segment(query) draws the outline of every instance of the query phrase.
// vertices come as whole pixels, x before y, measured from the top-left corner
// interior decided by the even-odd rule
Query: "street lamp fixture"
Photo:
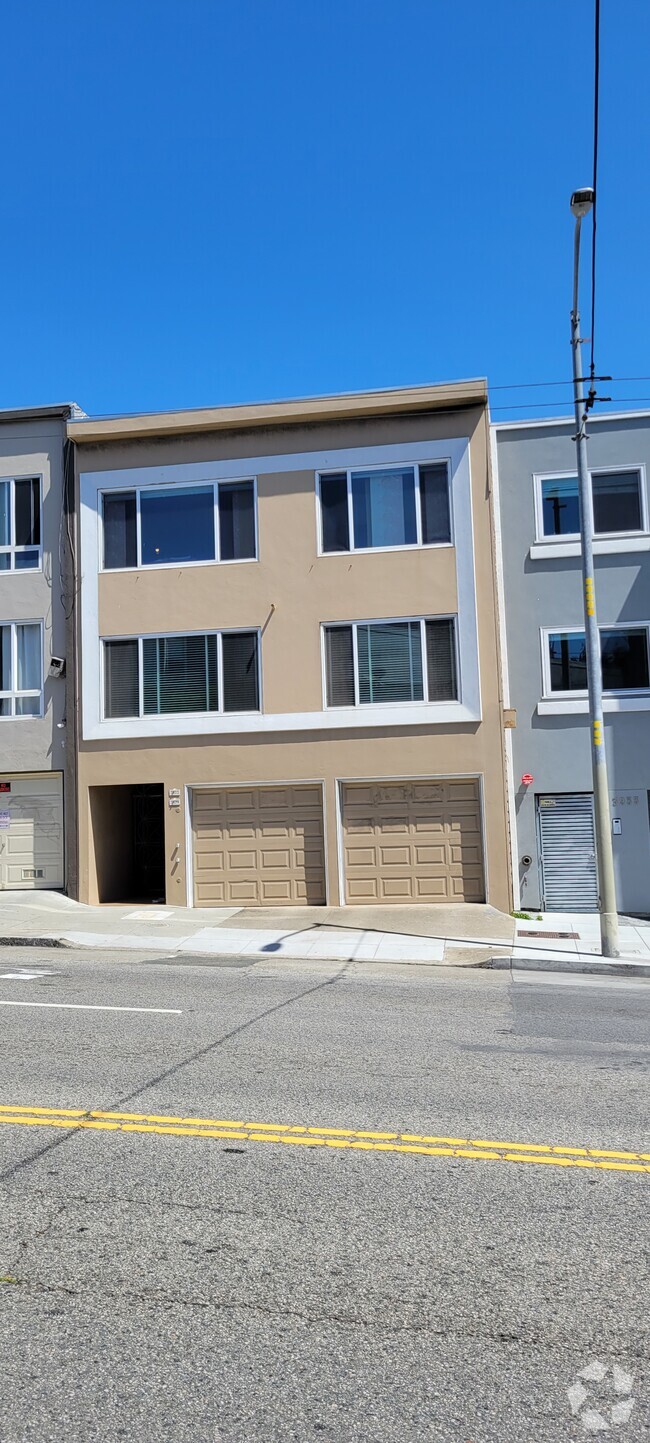
[[[594,800],[596,857],[598,870],[601,947],[603,957],[618,957],[618,921],[603,714],[602,659],[596,609],[593,536],[594,530],[592,497],[588,467],[586,423],[587,405],[583,390],[579,304],[579,270],[581,222],[593,207],[595,196],[593,188],[589,187],[574,191],[571,198],[571,210],[575,218],[573,306],[571,316],[571,335],[577,458],[588,696]]]
[[[590,187],[584,187],[573,192],[570,203],[572,212],[575,218],[582,220],[593,206],[595,195],[594,189]]]

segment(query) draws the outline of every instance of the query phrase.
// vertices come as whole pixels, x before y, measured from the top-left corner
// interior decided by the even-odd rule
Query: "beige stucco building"
[[[78,481],[78,895],[84,901],[146,900],[205,906],[488,901],[507,910],[510,896],[486,390],[483,381],[274,404],[70,422]]]

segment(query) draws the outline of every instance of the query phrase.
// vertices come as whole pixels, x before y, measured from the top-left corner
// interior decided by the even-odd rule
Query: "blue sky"
[[[572,228],[569,192],[591,180],[593,0],[234,0],[113,0],[103,4],[27,0],[4,9],[0,121],[2,130],[0,407],[74,399],[93,414],[233,402],[487,375],[494,388],[516,382],[568,380]],[[597,366],[616,377],[648,377],[650,325],[647,58],[650,51],[650,6],[646,0],[603,0]],[[528,406],[569,398],[568,387],[528,392],[493,391],[493,407]],[[609,385],[614,397],[650,397],[650,380]]]

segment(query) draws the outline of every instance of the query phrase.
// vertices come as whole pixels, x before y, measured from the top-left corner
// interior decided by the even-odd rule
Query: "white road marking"
[[[47,970],[32,971],[31,972],[24,969],[19,971],[0,974],[0,979],[5,980],[18,980],[25,981],[38,979],[42,977],[60,975],[60,973]]]
[[[119,1006],[113,1005],[79,1004],[10,1000],[0,1000],[0,1006],[53,1008],[75,1010],[95,1010],[117,1012],[152,1013],[182,1015],[182,1009]]]

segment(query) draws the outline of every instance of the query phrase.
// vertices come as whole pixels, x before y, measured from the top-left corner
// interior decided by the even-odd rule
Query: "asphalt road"
[[[0,1313],[1,1443],[74,1443],[169,1439],[177,1443],[511,1443],[563,1443],[605,1433],[629,1443],[650,1437],[648,1242],[650,1171],[648,1108],[650,986],[616,979],[556,979],[452,969],[266,963],[218,967],[5,948],[0,952]],[[648,1156],[647,1162],[567,1151],[581,1148]],[[599,1363],[577,1393],[567,1396],[583,1368]],[[405,1135],[458,1142],[409,1142]],[[80,1110],[75,1120],[50,1110]]]

